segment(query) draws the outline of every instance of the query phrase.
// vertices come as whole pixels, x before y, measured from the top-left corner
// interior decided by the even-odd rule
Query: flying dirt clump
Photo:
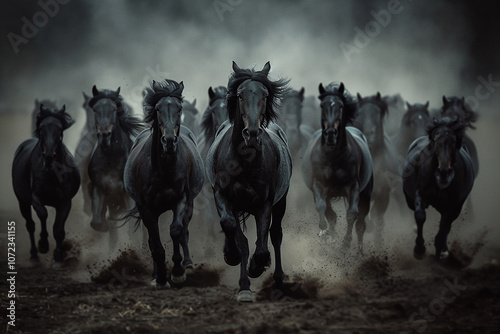
[[[96,283],[113,284],[125,284],[131,282],[138,281],[142,282],[144,277],[150,274],[150,268],[144,264],[144,260],[140,258],[134,250],[122,250],[116,259],[107,261],[109,264],[103,268],[97,273],[92,274],[93,270],[88,268],[91,274],[91,280]]]

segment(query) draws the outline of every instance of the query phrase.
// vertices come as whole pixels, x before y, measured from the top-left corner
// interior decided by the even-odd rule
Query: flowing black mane
[[[469,127],[475,130],[475,126],[471,123],[477,122],[479,115],[476,111],[473,111],[469,105],[463,97],[459,98],[454,96],[446,98],[448,97],[443,96],[443,105],[441,109],[441,116],[447,116],[459,119],[463,122],[464,126]],[[451,115],[446,112],[450,106],[454,106],[454,105],[459,107],[463,111],[463,115],[457,114],[453,114]]]
[[[290,80],[285,79],[280,79],[272,82],[268,77],[267,72],[261,71],[256,71],[253,69],[238,69],[234,71],[229,79],[228,84],[227,103],[229,119],[232,124],[237,116],[237,89],[242,83],[248,80],[256,81],[263,84],[267,88],[269,95],[267,99],[267,102],[263,125],[265,127],[272,121],[276,119],[278,115],[275,109],[278,108],[280,102],[284,95],[288,93],[289,89],[287,86]]]
[[[108,89],[99,89],[97,95],[95,95],[89,100],[88,104],[92,109],[99,100],[104,99],[110,99],[116,104],[117,108],[117,114],[120,125],[123,130],[127,135],[135,137],[144,127],[140,119],[134,116],[132,108],[126,103],[124,101],[121,95],[118,95],[119,89],[117,91],[113,91]]]
[[[457,147],[461,147],[465,133],[465,129],[466,125],[459,119],[447,117],[439,119],[434,118],[432,122],[428,125],[427,130],[428,135],[430,140],[432,141],[434,140],[433,135],[435,130],[441,127],[446,127],[451,129],[455,133],[457,142]]]
[[[183,100],[182,94],[184,87],[182,82],[179,83],[173,80],[166,79],[162,82],[157,82],[153,81],[150,87],[146,88],[143,105],[144,111],[144,121],[149,124],[152,124],[155,119],[155,106],[162,98],[166,97],[170,97],[178,99],[181,104]]]
[[[340,84],[335,82],[331,82],[331,83],[324,87],[325,91],[317,97],[321,100],[326,96],[331,95],[340,97],[344,105],[344,116],[343,114],[344,125],[352,123],[356,117],[358,113],[358,102],[352,96],[346,88],[342,94],[339,91]]]
[[[201,127],[204,134],[205,138],[213,138],[215,135],[213,127],[213,116],[211,110],[211,106],[213,102],[219,99],[226,99],[227,95],[227,87],[220,86],[213,89],[214,95],[210,99],[209,104],[202,117]]]
[[[38,139],[40,134],[40,125],[42,121],[49,117],[53,117],[60,121],[63,131],[70,127],[75,122],[69,114],[65,112],[65,105],[60,111],[56,108],[52,109],[45,108],[43,103],[42,103],[39,111],[36,118],[36,126],[34,134]]]

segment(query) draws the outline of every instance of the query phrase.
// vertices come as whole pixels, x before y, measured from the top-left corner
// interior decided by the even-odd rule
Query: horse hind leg
[[[286,207],[286,193],[281,200],[273,207],[272,222],[270,230],[271,241],[273,246],[275,257],[275,271],[273,275],[275,286],[279,289],[283,287],[284,273],[282,268],[281,253],[281,247],[283,235],[282,228],[282,220],[285,213]]]
[[[46,208],[35,195],[33,198],[33,207],[41,223],[41,229],[40,238],[38,244],[38,251],[43,254],[47,253],[49,249],[48,237],[47,226],[46,221],[47,223],[48,213]]]
[[[54,260],[56,264],[62,263],[64,258],[64,253],[63,244],[65,236],[65,223],[71,209],[71,200],[70,202],[65,203],[59,207],[56,211],[56,215],[53,228],[53,233],[56,243],[56,247],[54,251]]]
[[[35,223],[32,217],[31,208],[31,204],[29,203],[19,203],[20,210],[22,215],[25,219],[26,221],[26,227],[28,231],[29,234],[31,247],[30,248],[30,260],[33,261],[39,261],[38,252],[36,245],[34,234],[35,230]]]

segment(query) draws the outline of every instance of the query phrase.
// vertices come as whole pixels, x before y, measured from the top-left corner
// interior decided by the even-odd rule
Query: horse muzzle
[[[262,135],[263,131],[260,127],[257,129],[250,130],[246,128],[242,130],[242,135],[246,146],[251,147],[260,147],[262,144]]]
[[[447,188],[450,185],[454,178],[455,174],[455,172],[453,168],[444,169],[440,169],[438,168],[435,173],[435,177],[438,188],[442,190]]]
[[[111,146],[111,132],[98,132],[97,135],[100,146],[104,148]]]
[[[161,142],[163,149],[164,153],[169,154],[175,154],[177,150],[178,142],[178,136],[177,136],[171,135],[173,136],[164,136],[161,138]]]
[[[329,128],[325,130],[324,129],[323,133],[325,140],[326,145],[329,146],[335,146],[337,142],[338,132],[338,130],[334,128]]]

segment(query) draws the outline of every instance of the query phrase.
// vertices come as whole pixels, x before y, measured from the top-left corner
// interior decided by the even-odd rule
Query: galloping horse
[[[358,129],[348,126],[354,119],[358,110],[358,104],[345,89],[344,84],[331,83],[327,86],[319,85],[319,98],[321,102],[321,121],[322,129],[315,132],[305,152],[302,166],[303,178],[308,188],[312,191],[319,217],[320,236],[330,233],[330,229],[334,231],[337,219],[337,215],[331,206],[331,199],[342,197],[347,197],[347,230],[343,242],[344,249],[349,248],[352,237],[352,230],[355,223],[359,249],[362,252],[363,237],[366,227],[365,219],[369,212],[371,196],[373,185],[373,167],[369,148],[365,137]]]
[[[91,98],[84,91],[83,93],[84,101],[82,106],[85,111],[86,117],[86,122],[75,150],[75,159],[80,172],[81,180],[81,185],[84,202],[84,212],[89,215],[91,215],[92,201],[92,197],[91,188],[92,184],[88,174],[88,168],[90,161],[97,139],[94,111],[88,104]]]
[[[198,117],[197,119],[199,111],[196,107],[196,99],[194,99],[192,103],[184,99],[183,100],[182,106],[183,114],[183,118],[181,122],[182,124],[188,128],[197,136],[199,132]]]
[[[54,251],[54,259],[56,263],[61,263],[64,257],[62,245],[65,237],[65,223],[71,208],[71,202],[80,185],[80,176],[73,157],[63,143],[63,131],[70,127],[74,122],[69,114],[65,113],[65,105],[60,110],[47,108],[41,103],[35,124],[35,137],[24,141],[16,150],[12,167],[12,178],[14,191],[19,203],[21,214],[25,219],[30,238],[31,246],[30,252],[31,260],[38,261],[38,251],[43,254],[49,251],[48,235],[46,224],[48,213],[45,206],[53,206],[56,210],[56,215],[53,227],[53,234],[56,241],[56,247]],[[34,234],[35,224],[32,218],[31,207],[32,205],[41,223],[41,232],[37,250]]]
[[[203,136],[201,141],[199,141],[200,145],[203,146],[201,153],[202,158],[205,159],[210,148],[215,138],[216,131],[222,123],[228,119],[227,102],[226,103],[227,88],[223,86],[219,86],[214,89],[210,86],[208,91],[209,99],[209,104],[202,117],[202,122],[201,124]]]
[[[126,164],[124,174],[125,188],[135,202],[136,206],[133,212],[139,214],[137,224],[141,218],[149,233],[149,245],[154,263],[153,278],[157,289],[168,288],[165,253],[159,233],[158,219],[161,214],[169,210],[173,210],[173,220],[170,226],[170,235],[172,239],[174,252],[172,258],[174,264],[171,277],[172,282],[181,283],[186,279],[185,268],[192,267],[188,246],[188,225],[193,213],[193,201],[202,188],[204,177],[203,163],[198,151],[194,134],[186,127],[181,125],[182,97],[183,83],[178,83],[172,80],[166,80],[161,83],[153,81],[151,88],[147,89],[143,104],[145,116],[144,121],[152,127],[142,132],[137,138],[132,148]],[[180,253],[180,244],[184,253],[184,261]]]
[[[91,223],[92,228],[98,231],[104,232],[114,228],[116,224],[112,220],[119,219],[121,215],[130,209],[130,200],[123,183],[123,173],[125,165],[132,143],[131,137],[135,136],[143,128],[140,120],[132,116],[132,112],[124,103],[122,98],[119,94],[120,88],[115,91],[109,90],[98,90],[94,84],[92,91],[93,95],[88,104],[94,111],[97,136],[97,142],[89,162],[88,171],[89,177],[92,183],[89,192],[92,196],[92,211],[93,215]],[[109,210],[109,222],[106,215]]]
[[[280,118],[278,124],[280,124],[287,136],[288,144],[293,161],[295,162],[300,160],[307,144],[311,138],[314,131],[311,127],[302,123],[302,106],[304,99],[304,88],[302,87],[300,91],[292,90],[287,94],[283,98]]]
[[[253,300],[248,276],[254,278],[260,276],[270,264],[270,253],[268,249],[268,234],[270,234],[275,256],[275,271],[273,277],[277,289],[283,288],[284,275],[281,262],[282,222],[286,207],[286,198],[290,182],[292,166],[285,134],[279,126],[272,122],[277,116],[275,109],[279,101],[286,92],[287,80],[271,81],[268,77],[270,62],[266,63],[261,71],[240,68],[233,62],[233,72],[228,83],[228,104],[229,120],[221,126],[206,159],[206,169],[208,178],[212,186],[221,226],[225,235],[224,258],[227,264],[233,266],[240,264],[240,272],[238,301],[246,302]],[[255,253],[251,258],[247,273],[247,265],[249,254],[248,242],[240,225],[250,214],[254,215],[257,229],[257,239]]]
[[[379,93],[373,96],[363,98],[358,92],[357,96],[358,100],[359,112],[352,124],[357,128],[362,131],[366,138],[369,146],[373,164],[374,182],[372,196],[373,203],[371,209],[370,216],[375,225],[375,233],[376,243],[381,243],[383,228],[385,224],[384,215],[386,212],[389,204],[392,187],[391,178],[397,176],[396,163],[396,155],[394,147],[391,141],[384,130],[384,119],[388,111],[388,106]]]
[[[410,146],[404,167],[403,178],[403,189],[409,208],[414,211],[414,215],[417,226],[417,235],[414,256],[419,259],[424,257],[426,250],[423,237],[423,226],[426,219],[425,211],[431,204],[441,215],[438,232],[435,238],[435,254],[437,258],[444,259],[448,256],[447,237],[450,231],[452,223],[459,215],[465,201],[473,186],[474,180],[474,170],[473,163],[468,153],[462,145],[464,136],[465,124],[459,120],[446,117],[441,120],[436,120],[428,129],[428,136],[418,138]]]

